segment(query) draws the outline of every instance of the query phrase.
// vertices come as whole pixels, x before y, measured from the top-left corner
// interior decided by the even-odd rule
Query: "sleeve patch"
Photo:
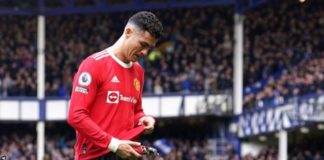
[[[89,90],[86,88],[81,87],[77,86],[76,85],[75,92],[85,93],[83,94],[88,94]]]
[[[92,78],[90,74],[87,72],[82,72],[79,77],[78,81],[79,85],[84,86],[88,86],[91,82]]]

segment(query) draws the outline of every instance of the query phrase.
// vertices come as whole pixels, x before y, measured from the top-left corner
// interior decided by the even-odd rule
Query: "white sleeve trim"
[[[108,144],[108,149],[113,152],[115,153],[117,150],[121,142],[120,141],[120,140],[113,137],[112,137],[109,146]]]

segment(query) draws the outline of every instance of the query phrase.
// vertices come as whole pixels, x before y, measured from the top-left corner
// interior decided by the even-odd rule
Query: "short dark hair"
[[[154,38],[159,39],[164,36],[162,23],[161,22],[156,16],[156,15],[151,12],[145,11],[140,11],[133,15],[128,21],[128,23],[130,23],[134,24],[142,30],[147,31],[151,34]]]

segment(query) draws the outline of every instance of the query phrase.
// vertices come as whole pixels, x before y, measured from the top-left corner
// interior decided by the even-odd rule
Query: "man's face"
[[[139,57],[142,57],[147,55],[149,50],[150,49],[154,47],[157,41],[149,32],[145,31],[141,31],[133,30],[133,31],[129,36],[126,47],[127,47],[125,56],[127,60],[127,61],[136,62]]]

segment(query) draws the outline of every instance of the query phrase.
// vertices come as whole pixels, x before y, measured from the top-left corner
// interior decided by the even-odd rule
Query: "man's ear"
[[[133,29],[130,27],[125,27],[124,33],[126,37],[126,38],[130,37],[133,32]]]

